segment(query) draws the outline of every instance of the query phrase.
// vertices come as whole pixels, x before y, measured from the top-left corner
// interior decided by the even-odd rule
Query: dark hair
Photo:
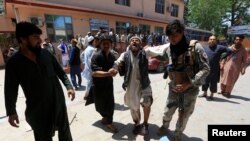
[[[185,27],[179,20],[175,20],[171,22],[167,25],[166,30],[166,34],[167,36],[171,35],[175,33],[183,33],[185,28]]]
[[[21,43],[21,38],[23,37],[27,37],[33,34],[40,34],[38,35],[42,34],[42,30],[35,25],[29,22],[23,21],[25,22],[21,22],[17,23],[16,28],[16,37],[18,42]]]
[[[234,37],[234,41],[238,36],[242,41],[244,39],[244,35],[237,35]]]
[[[101,37],[100,35],[100,43],[106,40],[106,41],[110,41],[112,44],[112,40],[110,36],[106,35],[102,35]]]

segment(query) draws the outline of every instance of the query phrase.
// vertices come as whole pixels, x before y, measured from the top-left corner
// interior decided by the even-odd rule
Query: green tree
[[[192,22],[194,26],[195,27],[207,30],[211,30],[216,31],[214,32],[218,34],[221,30],[222,20],[222,18],[225,14],[230,4],[228,1],[222,0],[190,0],[188,5],[189,15],[188,20]]]
[[[241,25],[242,25],[246,24],[250,22],[250,1],[248,0],[229,0],[230,6],[229,6],[225,15],[222,20],[223,20],[223,23],[230,23],[230,26]]]
[[[199,28],[209,30],[213,30],[218,35],[225,35],[227,30],[228,25],[229,26],[246,24],[250,22],[250,0],[189,0],[188,5],[188,21],[192,23],[193,26]]]
[[[187,26],[188,24],[189,26],[190,22],[188,19],[189,15],[188,10],[189,1],[191,0],[184,0],[184,18],[183,16],[184,22]]]

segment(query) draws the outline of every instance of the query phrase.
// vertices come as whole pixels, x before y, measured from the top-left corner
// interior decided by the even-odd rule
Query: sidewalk
[[[245,75],[240,77],[232,93],[232,98],[228,99],[215,93],[214,101],[208,101],[204,98],[197,98],[196,108],[188,123],[184,132],[183,141],[207,141],[207,124],[250,124],[250,98],[249,89],[250,69],[248,68]],[[101,125],[100,121],[101,117],[95,110],[94,105],[85,106],[82,99],[85,91],[76,91],[76,98],[74,102],[67,100],[69,119],[71,123],[71,130],[74,141],[99,141],[122,140],[144,140],[142,136],[138,136],[136,137],[132,134],[133,124],[130,112],[123,102],[124,91],[122,90],[121,86],[123,78],[116,76],[114,80],[116,108],[114,115],[114,123],[119,129],[119,133],[115,134],[110,133],[106,128]],[[0,127],[1,131],[0,136],[0,141],[33,141],[33,132],[29,130],[29,128],[26,123],[23,115],[23,111],[25,107],[25,100],[20,89],[20,92],[17,105],[18,111],[20,118],[20,128],[12,128],[7,122],[7,118],[1,117],[5,115],[3,92],[4,71],[0,69],[0,93],[2,96],[0,97]],[[150,135],[144,139],[152,141],[162,139],[156,133],[160,125],[161,127],[163,113],[166,101],[168,88],[165,89],[166,81],[162,79],[162,74],[150,74],[151,83],[153,91],[154,102],[152,106],[152,111],[149,120],[150,126],[149,124]],[[175,129],[175,125],[177,118],[177,111],[170,125],[171,132]],[[53,141],[58,141],[57,136],[55,136]]]

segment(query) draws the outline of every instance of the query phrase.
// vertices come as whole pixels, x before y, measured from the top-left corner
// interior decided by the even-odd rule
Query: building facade
[[[101,27],[108,29],[113,28],[116,33],[126,33],[132,30],[143,33],[163,33],[168,22],[177,19],[183,21],[184,4],[183,0],[90,0],[92,1],[86,0],[5,0],[3,3],[5,10],[1,16],[0,14],[0,33],[10,33],[15,31],[15,23],[22,21],[31,21],[40,27],[43,32],[42,39],[48,37],[54,42],[56,42],[62,38],[69,40],[74,36],[80,34],[84,36],[86,35],[88,31],[95,32]]]

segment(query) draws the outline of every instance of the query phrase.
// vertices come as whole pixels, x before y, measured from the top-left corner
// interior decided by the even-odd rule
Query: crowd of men
[[[16,37],[19,44],[19,49],[8,61],[6,65],[5,84],[5,103],[9,123],[14,127],[18,127],[19,121],[16,105],[19,84],[22,87],[25,95],[27,108],[25,113],[26,119],[29,124],[34,131],[34,136],[36,141],[51,141],[56,129],[58,132],[59,141],[72,141],[65,100],[62,88],[59,82],[59,78],[68,90],[69,97],[74,100],[76,91],[82,86],[82,75],[87,81],[86,88],[86,92],[83,99],[86,100],[86,104],[94,103],[96,111],[102,116],[101,123],[107,127],[112,132],[117,133],[118,129],[113,123],[115,99],[114,98],[113,77],[118,74],[124,77],[124,81],[122,87],[125,91],[124,100],[130,110],[134,125],[132,132],[136,135],[149,135],[148,122],[150,116],[151,106],[153,102],[152,90],[148,72],[148,56],[161,56],[164,52],[168,55],[169,63],[166,69],[165,77],[170,79],[168,96],[162,121],[162,125],[157,132],[159,136],[166,135],[169,131],[169,125],[173,115],[177,109],[179,114],[174,135],[174,141],[180,141],[189,118],[193,113],[200,86],[205,93],[199,97],[206,97],[210,100],[213,100],[214,94],[217,93],[217,83],[221,81],[221,94],[229,99],[233,88],[240,74],[244,75],[247,65],[247,54],[245,49],[242,45],[243,36],[236,36],[234,44],[229,47],[220,46],[216,44],[216,36],[209,37],[208,46],[203,46],[197,41],[193,40],[189,41],[184,34],[184,26],[179,20],[173,20],[166,28],[166,33],[161,36],[165,41],[159,44],[164,44],[170,41],[170,46],[163,49],[163,52],[156,51],[151,46],[155,46],[152,41],[153,35],[147,37],[147,43],[149,46],[144,47],[142,35],[131,34],[128,39],[126,49],[121,53],[117,53],[114,49],[117,45],[115,41],[117,37],[112,28],[109,32],[100,30],[97,34],[93,35],[89,32],[85,37],[78,35],[70,41],[70,45],[66,44],[64,40],[60,40],[60,43],[57,48],[61,53],[61,65],[55,57],[56,50],[47,38],[43,44],[40,36],[42,33],[41,29],[28,22],[21,22],[16,25]],[[65,69],[69,65],[71,82],[66,75]],[[144,118],[142,123],[141,118],[140,106],[142,106]],[[212,94],[208,97],[207,91],[209,87]]]

